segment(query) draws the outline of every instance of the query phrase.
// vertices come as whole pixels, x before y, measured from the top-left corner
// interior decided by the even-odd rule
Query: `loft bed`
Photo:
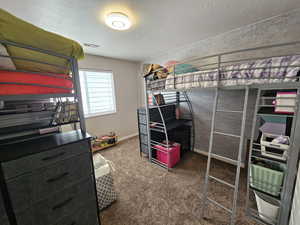
[[[77,42],[53,33],[44,30],[26,22],[0,9],[0,122],[0,144],[6,144],[6,143],[19,138],[31,138],[45,133],[59,131],[59,126],[67,124],[74,124],[74,129],[79,122],[82,133],[86,131],[84,122],[79,81],[79,76],[77,60],[84,57],[83,49]]]
[[[144,75],[147,82],[147,90],[157,91],[162,90],[188,90],[194,88],[216,88],[214,87],[225,88],[242,89],[247,86],[253,88],[268,84],[268,85],[287,84],[286,87],[290,84],[294,85],[299,82],[300,70],[300,54],[280,54],[268,56],[256,56],[246,57],[241,54],[260,51],[279,48],[299,45],[299,42],[292,42],[286,43],[239,50],[220,54],[197,58],[193,58],[180,62],[176,62],[172,65],[167,65],[166,67],[160,68]],[[162,73],[166,78],[161,79],[154,77],[158,73]],[[227,61],[225,58],[229,58]]]
[[[182,103],[187,103],[190,115],[191,127],[195,133],[192,104],[186,92],[196,89],[215,89],[208,155],[208,160],[205,181],[201,215],[203,219],[205,207],[208,202],[230,214],[230,225],[234,225],[236,220],[236,211],[242,159],[242,153],[245,148],[245,137],[249,94],[251,89],[256,92],[256,100],[252,126],[249,151],[246,205],[246,214],[252,219],[261,224],[283,225],[288,224],[293,191],[299,155],[299,148],[293,144],[296,140],[295,135],[299,131],[300,118],[299,103],[300,85],[299,81],[300,71],[300,56],[299,52],[300,41],[271,45],[239,50],[208,56],[191,58],[180,62],[174,61],[168,62],[164,67],[156,64],[146,65],[143,72],[145,83],[145,95],[147,127],[148,155],[149,161],[169,170],[168,166],[155,158],[155,152],[164,149],[163,153],[171,157],[169,151],[172,142],[169,138],[168,125],[164,120],[163,108],[170,104],[180,107]],[[284,120],[288,130],[289,145],[293,148],[283,157],[280,153],[281,146],[272,144],[269,137],[262,139],[261,132],[258,128],[266,117],[273,121]],[[215,134],[239,139],[238,155],[236,160],[220,156],[212,152]],[[234,189],[233,195],[232,208],[228,208],[214,200],[208,197],[208,186],[210,179]],[[211,158],[223,159],[236,165],[236,172],[234,185],[210,174]],[[218,107],[220,89],[241,90],[245,92],[242,110],[233,110],[227,105],[225,110]],[[240,135],[217,131],[216,117],[217,113],[230,113],[241,117],[241,126]],[[158,143],[151,131],[156,123],[151,117],[150,110],[156,107],[160,115],[158,127],[166,137]],[[257,170],[258,166],[269,169],[269,165],[274,170],[280,169],[282,183],[272,184],[265,180],[273,176],[272,174],[259,174],[264,170]],[[264,202],[275,202],[277,210],[272,216],[264,214]],[[272,153],[266,153],[266,149],[262,147],[262,141],[271,143]],[[286,101],[294,103],[286,105],[281,103],[281,107],[277,108],[280,101]],[[161,99],[168,99],[170,94],[174,96],[171,103]],[[285,107],[288,112],[279,110]],[[259,175],[261,180],[255,180]],[[179,97],[184,94],[184,99]],[[274,135],[270,133],[266,135]]]

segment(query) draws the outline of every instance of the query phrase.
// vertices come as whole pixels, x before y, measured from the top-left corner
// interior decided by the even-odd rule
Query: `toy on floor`
[[[101,136],[100,138],[96,137],[95,136],[92,140],[92,150],[93,152],[105,149],[106,148],[113,146],[117,144],[117,137],[115,133],[116,132],[110,132],[109,134]]]

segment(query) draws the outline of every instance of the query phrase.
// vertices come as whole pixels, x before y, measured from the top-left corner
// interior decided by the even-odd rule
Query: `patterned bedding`
[[[217,69],[209,70],[205,70],[188,73],[184,73],[179,75],[175,75],[175,80],[173,74],[171,74],[165,79],[148,82],[148,89],[186,89],[196,87],[207,88],[221,86],[237,86],[241,85],[243,86],[248,85],[270,83],[295,82],[299,80],[298,79],[300,68],[300,55],[294,55],[292,56],[276,57],[259,60],[256,61],[221,67],[220,74]]]

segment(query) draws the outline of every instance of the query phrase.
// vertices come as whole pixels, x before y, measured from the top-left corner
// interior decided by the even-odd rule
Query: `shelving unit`
[[[103,150],[111,147],[117,145],[117,143],[113,143],[115,144],[108,144],[107,146],[101,147],[92,147],[92,152],[95,152]]]
[[[54,108],[57,102],[61,102],[70,101],[77,105],[76,110],[79,118],[69,121],[62,121],[54,124],[56,112],[56,108],[48,109],[33,110],[29,108],[27,109],[11,109],[4,107],[0,109],[0,120],[4,120],[0,127],[3,129],[7,126],[7,132],[0,134],[0,140],[6,144],[8,139],[13,139],[14,134],[17,139],[23,136],[25,141],[27,134],[35,135],[39,135],[39,129],[54,127],[58,127],[69,124],[73,125],[76,130],[78,123],[82,132],[85,133],[86,131],[84,120],[80,86],[79,81],[79,76],[77,60],[73,57],[64,55],[54,52],[22,44],[4,40],[0,40],[0,44],[7,46],[13,46],[16,48],[20,48],[33,51],[50,57],[62,59],[66,61],[66,67],[63,67],[64,70],[69,70],[70,78],[65,78],[73,81],[73,88],[69,89],[70,93],[35,94],[11,95],[0,95],[0,101],[5,103],[12,102],[19,102],[19,104],[26,101],[43,102],[53,103]],[[63,68],[59,65],[46,63],[40,60],[36,60],[19,57],[17,60],[49,66],[55,68]],[[53,74],[48,72],[16,70],[9,70],[3,69],[6,71],[13,71],[33,74],[37,74],[46,78],[56,76]],[[8,83],[1,82],[0,84],[10,85],[8,84],[17,85],[22,85],[37,86],[53,88],[58,88],[54,85],[26,84],[20,82]],[[15,59],[17,58],[6,55],[0,55],[0,58],[10,58]],[[16,128],[12,133],[8,132],[14,127],[20,127],[23,126],[22,130]],[[31,124],[40,124],[35,126]]]
[[[287,107],[293,107],[295,112],[291,115],[291,114],[274,113],[275,105],[262,105],[260,101],[267,99],[273,100],[277,97],[264,97],[264,91],[270,91],[270,89],[265,89],[262,88],[258,89],[255,111],[252,127],[250,150],[249,153],[247,191],[247,198],[246,202],[247,214],[258,222],[262,224],[274,225],[287,223],[291,205],[291,197],[289,193],[292,193],[294,186],[294,174],[291,170],[297,165],[299,154],[299,149],[293,149],[292,146],[295,135],[295,128],[298,117],[299,99],[300,88],[284,89],[286,91],[295,91],[298,95],[292,99],[296,99],[296,105]],[[257,135],[259,123],[262,116],[270,116],[280,118],[292,118],[292,125],[287,132],[290,132],[290,148],[287,152],[287,159],[285,160],[278,159],[262,154],[261,145],[255,138]],[[273,164],[282,165],[287,169],[284,172],[284,178],[280,190],[280,194],[277,196],[273,196],[257,188],[254,188],[251,184],[251,168],[255,160],[262,160]],[[254,204],[255,200],[254,195],[255,192],[263,196],[265,201],[272,201],[278,203],[278,216],[274,218],[271,218],[258,211],[257,206]],[[271,89],[275,92],[283,90]],[[273,188],[272,184],[268,185]],[[264,110],[264,114],[260,112]],[[285,99],[291,99],[290,97]],[[268,110],[265,110],[266,106]]]

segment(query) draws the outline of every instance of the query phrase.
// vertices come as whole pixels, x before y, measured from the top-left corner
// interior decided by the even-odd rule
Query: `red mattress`
[[[42,94],[65,93],[72,93],[73,83],[69,78],[69,76],[65,74],[53,74],[56,76],[47,76],[33,73],[23,72],[3,71],[3,69],[0,73],[0,95],[10,95],[33,94]],[[21,83],[19,84],[5,84],[7,83]],[[47,87],[41,85],[53,86],[55,87]],[[35,85],[29,85],[31,84],[37,84]]]

